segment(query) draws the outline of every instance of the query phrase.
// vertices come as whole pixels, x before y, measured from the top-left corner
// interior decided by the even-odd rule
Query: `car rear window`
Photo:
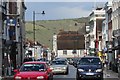
[[[101,64],[101,62],[99,58],[81,58],[79,62],[80,65],[97,65]]]
[[[52,64],[57,65],[66,65],[66,61],[53,61]]]

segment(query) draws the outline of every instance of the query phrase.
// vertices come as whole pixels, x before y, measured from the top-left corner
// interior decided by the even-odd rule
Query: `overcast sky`
[[[31,21],[33,17],[33,11],[35,11],[37,13],[42,13],[40,12],[45,11],[45,15],[39,14],[34,15],[36,16],[36,20],[50,20],[65,19],[74,18],[87,17],[95,7],[100,6],[102,6],[106,3],[104,2],[97,2],[99,3],[93,2],[25,2],[26,8],[27,6],[26,15],[26,19],[27,21]]]

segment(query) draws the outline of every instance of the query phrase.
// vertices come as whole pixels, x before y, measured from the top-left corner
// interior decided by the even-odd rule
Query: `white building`
[[[90,34],[89,32],[90,36],[90,47],[89,45],[91,53],[95,53],[93,52],[100,50],[101,52],[101,44],[102,32],[101,28],[102,30],[102,22],[105,18],[105,10],[102,8],[95,8],[97,9],[93,10],[89,16],[90,16]]]
[[[53,35],[53,44],[52,48],[53,46],[53,51],[51,52],[55,53],[55,56],[57,56],[57,35]]]
[[[28,47],[26,50],[25,55],[28,55],[30,49],[31,52],[32,50],[32,55],[30,56],[29,54],[29,57],[34,57],[36,60],[42,58],[42,47],[41,46],[37,46],[37,45],[33,47]]]
[[[54,36],[53,39],[53,51],[55,52],[55,56],[60,57],[64,57],[68,58],[73,57],[83,57],[85,52],[85,42],[84,35],[82,35],[76,31],[61,31],[61,32],[57,34],[59,35]]]
[[[17,13],[19,16],[17,18],[18,21],[17,26],[19,27],[16,27],[16,41],[20,44],[17,44],[18,48],[18,54],[17,58],[20,62],[18,62],[18,64],[21,63],[25,56],[25,47],[24,49],[25,41],[25,12],[26,8],[24,2],[24,0],[18,0],[17,3]],[[21,56],[22,56],[23,57],[21,57]],[[21,61],[20,60],[21,58]]]
[[[106,57],[109,61],[110,63],[112,61],[112,57],[110,57],[114,54],[111,53],[111,49],[110,45],[111,47],[112,37],[112,30],[111,32],[112,28],[112,1],[110,1],[106,3],[104,8],[105,10],[105,15],[106,19],[103,21],[102,32],[102,49],[104,52],[105,53],[109,53]]]
[[[73,54],[73,50],[57,50],[58,56],[59,57],[71,58],[78,57],[83,57],[84,55],[84,50],[76,50],[76,52],[77,53]]]
[[[120,56],[120,49],[119,51],[120,45],[120,1],[118,0],[113,0],[112,9],[113,13],[112,14],[112,23],[113,21],[112,28],[112,32],[113,36],[112,34],[113,38],[112,36],[113,40],[113,44],[115,45],[113,45],[115,52],[114,51],[115,55],[115,57],[116,59],[119,54]]]
[[[5,41],[4,45],[6,46],[4,47],[5,49],[4,53],[8,53],[10,55],[10,59],[13,59],[14,67],[16,67],[16,65],[20,65],[22,63],[24,56],[25,51],[24,49],[25,33],[25,12],[26,8],[24,4],[24,0],[12,0],[12,2],[9,0],[5,0],[7,1],[6,8],[6,16],[5,16],[6,18],[5,25],[3,29],[4,29],[3,32],[3,38]],[[14,54],[11,54],[12,53]]]
[[[90,31],[90,26],[86,26],[86,30],[85,39],[85,46],[86,52],[89,56],[89,52],[90,40],[90,33],[89,35]]]
[[[0,53],[2,53],[2,1],[0,1]],[[0,54],[0,77],[2,77],[2,54]]]

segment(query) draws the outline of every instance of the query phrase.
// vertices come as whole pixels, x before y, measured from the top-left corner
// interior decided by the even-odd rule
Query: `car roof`
[[[24,62],[24,64],[35,64],[33,63],[38,64],[46,64],[46,62],[34,61],[30,61],[28,62]]]

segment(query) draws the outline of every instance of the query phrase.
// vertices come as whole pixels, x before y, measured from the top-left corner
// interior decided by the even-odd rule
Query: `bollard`
[[[2,77],[0,75],[0,80],[2,80]]]
[[[8,67],[8,75],[11,76],[11,67]]]

